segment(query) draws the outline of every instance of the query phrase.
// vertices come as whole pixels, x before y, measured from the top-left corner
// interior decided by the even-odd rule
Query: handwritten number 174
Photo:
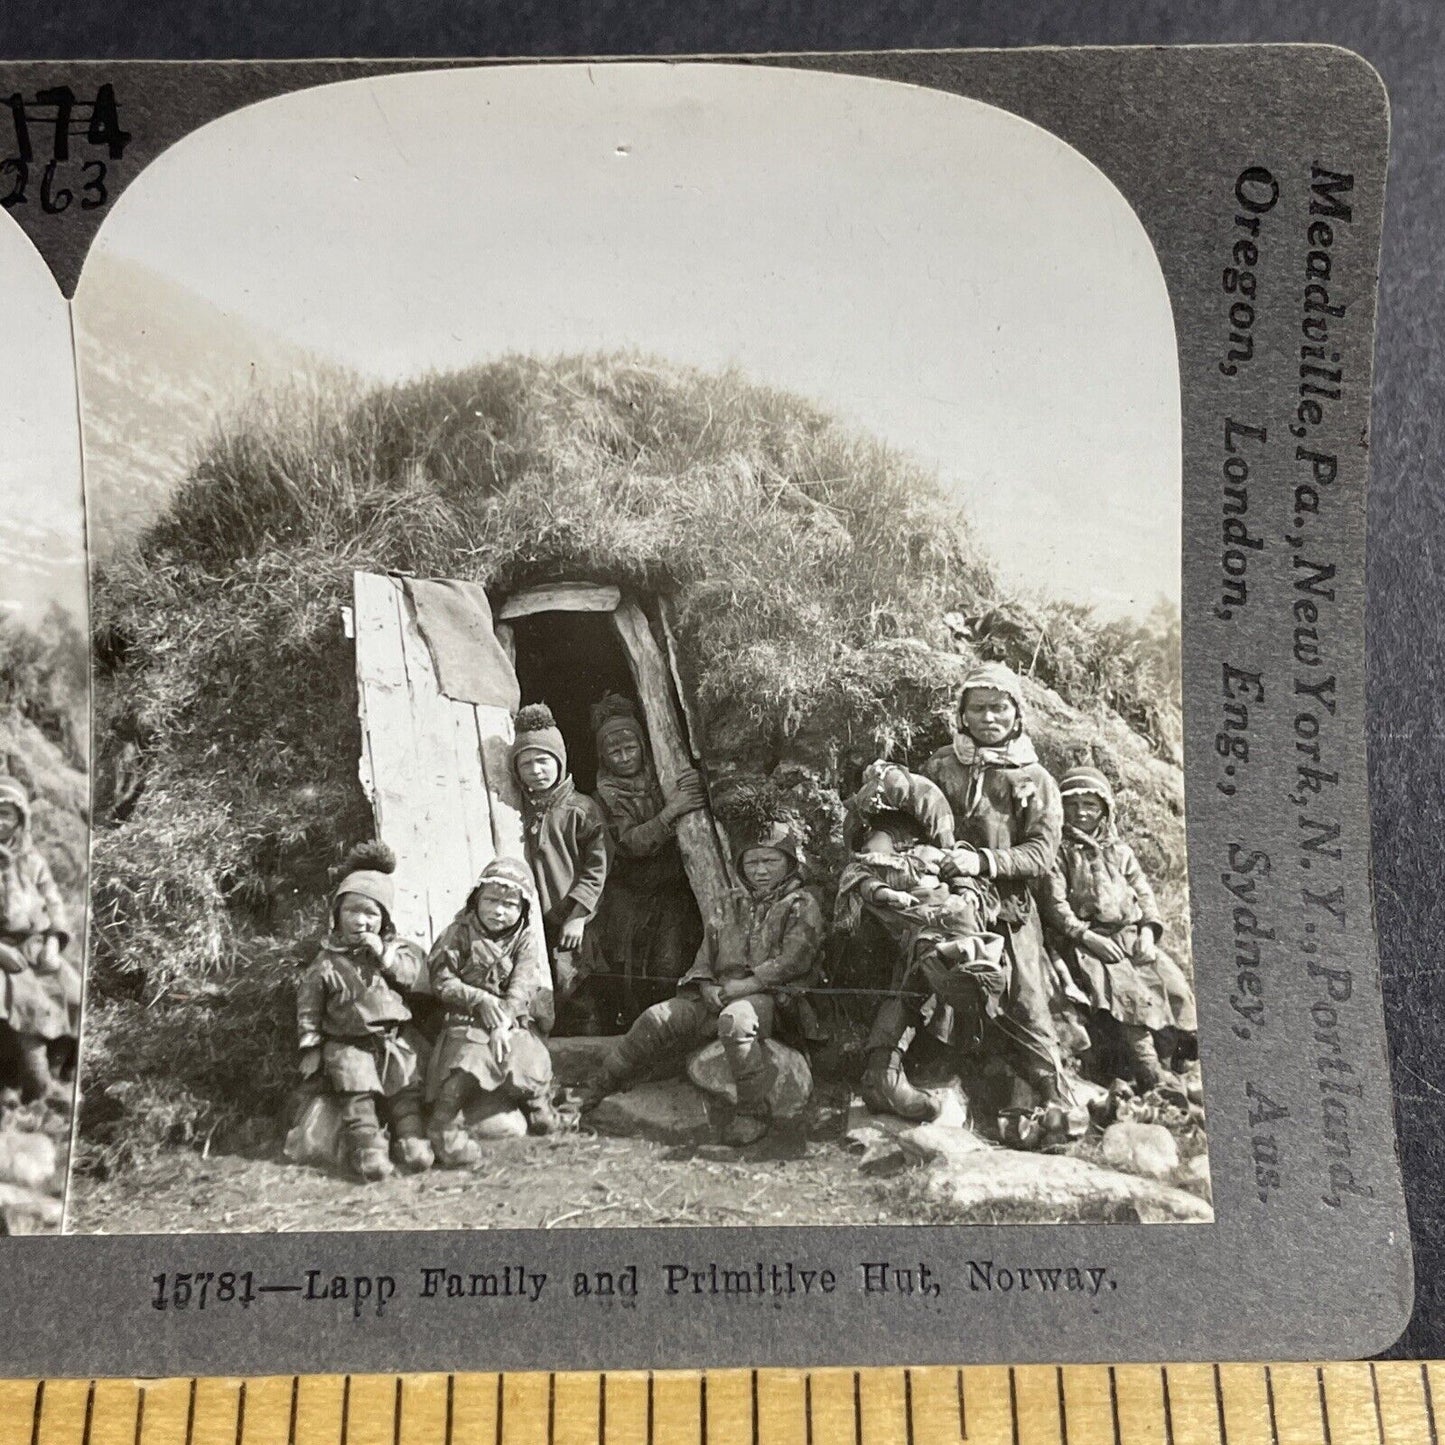
[[[93,102],[80,102],[68,85],[39,90],[31,102],[17,92],[0,102],[10,110],[16,153],[0,162],[0,178],[11,177],[9,186],[0,197],[0,205],[7,209],[29,202],[28,189],[38,147],[50,151],[39,185],[39,203],[43,211],[55,215],[67,209],[75,198],[75,192],[58,182],[57,168],[72,159],[72,138],[82,134],[88,147],[105,150],[109,160],[120,160],[131,137],[121,126],[113,85],[105,84],[98,88]],[[106,162],[97,158],[84,161],[77,182],[80,209],[97,209],[107,203]]]

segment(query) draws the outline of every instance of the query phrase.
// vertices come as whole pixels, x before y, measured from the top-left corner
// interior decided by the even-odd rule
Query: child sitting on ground
[[[1163,925],[1153,890],[1131,847],[1117,836],[1114,792],[1104,775],[1092,767],[1076,767],[1060,780],[1064,812],[1063,838],[1053,876],[1038,893],[1046,929],[1074,977],[1088,997],[1096,1057],[1092,1064],[1104,1083],[1119,1076],[1145,1092],[1167,1081],[1156,1048],[1156,1035],[1177,1025],[1176,1013],[1156,968]]]
[[[427,1093],[434,1101],[429,1134],[437,1162],[446,1167],[468,1167],[478,1162],[482,1152],[463,1127],[463,1109],[476,1094],[493,1094],[520,1105],[532,1133],[547,1134],[559,1126],[550,1099],[553,1065],[538,1028],[539,1018],[551,1018],[550,983],[530,870],[523,861],[502,857],[487,864],[461,910],[433,946],[428,960],[433,993],[446,1009],[445,1027],[433,1049]]]
[[[0,779],[0,1024],[14,1035],[20,1062],[22,1095],[27,1100],[45,1096],[52,1085],[47,1048],[52,1041],[75,1036],[78,1022],[79,978],[61,957],[69,938],[64,906],[48,865],[30,837],[31,806],[27,792],[17,780],[5,776]]]
[[[392,1159],[405,1173],[428,1169],[434,1160],[421,1115],[425,1043],[410,1026],[411,1013],[401,991],[424,987],[426,965],[420,949],[399,939],[393,923],[395,855],[384,843],[357,844],[344,862],[342,879],[330,897],[330,933],[301,978],[296,999],[302,1079],[322,1076],[338,1099],[348,1160],[357,1177],[371,1183],[392,1174]],[[383,1122],[391,1129],[391,1159],[383,1135]]]
[[[728,894],[707,924],[703,944],[675,996],[647,1009],[614,1048],[583,1094],[582,1110],[591,1110],[609,1094],[640,1077],[664,1056],[680,1053],[720,1038],[736,1089],[737,1107],[722,1136],[724,1143],[742,1147],[761,1139],[770,1129],[770,1095],[777,1072],[761,1042],[773,1034],[780,1015],[815,977],[821,960],[825,931],[819,904],[802,883],[800,850],[787,825],[775,822],[738,851],[736,862],[745,887]]]
[[[526,858],[535,883],[546,944],[550,953],[555,997],[559,1005],[571,999],[588,976],[603,966],[591,925],[597,911],[608,873],[608,844],[606,824],[594,800],[578,791],[568,771],[565,740],[546,704],[528,704],[517,713],[510,762],[522,792]]]

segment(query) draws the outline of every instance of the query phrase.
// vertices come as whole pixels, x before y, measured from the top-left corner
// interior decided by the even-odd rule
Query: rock
[[[472,1138],[483,1141],[507,1138],[525,1137],[529,1131],[527,1121],[521,1110],[513,1108],[491,1114],[474,1124],[468,1124],[468,1133]]]
[[[524,1136],[529,1132],[525,1115],[513,1104],[491,1093],[472,1100],[466,1107],[463,1115],[468,1134],[476,1140],[491,1140]]]
[[[967,1127],[967,1104],[956,1084],[936,1093],[944,1109],[936,1121],[921,1124],[889,1114],[872,1114],[857,1096],[851,1101],[844,1143],[852,1152],[861,1154],[859,1170],[868,1175],[888,1176],[916,1164],[959,1157],[993,1147]]]
[[[44,1134],[0,1130],[0,1182],[19,1185],[32,1189],[42,1187],[55,1172],[57,1159],[54,1142]]]
[[[1104,1132],[1100,1146],[1100,1157],[1105,1164],[1114,1169],[1160,1181],[1171,1176],[1179,1164],[1179,1151],[1172,1134],[1163,1125],[1124,1121],[1112,1123]]]
[[[1119,1173],[1071,1156],[1039,1154],[989,1147],[929,1164],[925,1174],[925,1192],[938,1204],[945,1219],[930,1222],[987,1223],[1161,1222],[1184,1223],[1213,1221],[1211,1205],[1190,1193],[1137,1176]]]
[[[856,1147],[866,1147],[874,1141],[874,1135],[880,1132],[894,1138],[919,1127],[918,1121],[910,1121],[888,1113],[872,1113],[858,1095],[851,1097],[844,1134],[845,1142],[852,1145],[855,1139],[861,1142]],[[927,1091],[940,1106],[940,1114],[930,1123],[954,1129],[967,1129],[972,1121],[966,1097],[957,1083],[952,1082],[942,1088]]]
[[[889,1177],[910,1167],[910,1159],[901,1145],[895,1140],[884,1139],[866,1149],[859,1161],[859,1172],[871,1177]]]
[[[799,1051],[769,1038],[762,1043],[777,1071],[777,1077],[769,1097],[774,1118],[791,1118],[801,1112],[812,1094],[812,1074],[806,1058]],[[721,1041],[713,1041],[691,1056],[687,1065],[687,1076],[697,1087],[728,1105],[736,1104],[736,1093]]]
[[[1212,1222],[1214,1218],[1212,1204],[1185,1191],[1149,1182],[1150,1189],[1158,1192],[1141,1194],[1133,1200],[1133,1215],[1142,1224],[1171,1223]],[[1184,1200],[1192,1201],[1192,1206],[1181,1206]],[[1141,1184],[1147,1181],[1135,1180]]]
[[[1202,1126],[1192,1124],[1179,1132],[1172,1131],[1181,1160],[1187,1161],[1206,1154],[1208,1149],[1207,1133]]]
[[[843,1143],[848,1152],[858,1155],[886,1146],[896,1145],[896,1132],[885,1128],[881,1128],[870,1123],[865,1123],[849,1131],[844,1137]]]
[[[1189,1158],[1182,1164],[1175,1177],[1178,1186],[1208,1201],[1212,1201],[1212,1180],[1207,1155],[1201,1153]]]
[[[916,1163],[949,1165],[970,1158],[981,1151],[998,1152],[996,1147],[968,1129],[935,1122],[915,1125],[898,1136],[898,1142],[906,1157]]]
[[[899,1141],[899,1136],[907,1126],[903,1120],[893,1120],[892,1124],[901,1127],[894,1128],[883,1122],[874,1122],[875,1117],[863,1112],[863,1119],[855,1121],[850,1110],[850,1127],[844,1136],[844,1143],[849,1152],[859,1156],[858,1165],[860,1172],[870,1175],[886,1176],[900,1171],[908,1166],[909,1161]],[[861,1110],[862,1106],[855,1100],[854,1105]]]
[[[856,1094],[850,1102],[844,1134],[845,1144],[850,1148],[859,1151],[872,1147],[884,1139],[893,1139],[903,1132],[917,1126],[913,1121],[907,1121],[890,1114],[874,1114],[867,1108]]]
[[[624,1136],[639,1136],[674,1143],[691,1142],[711,1137],[712,1127],[706,1096],[685,1080],[641,1084],[629,1090],[608,1096],[583,1119],[600,1132]]]
[[[53,1232],[59,1229],[63,1211],[61,1201],[39,1193],[32,1189],[11,1183],[0,1183],[0,1219],[5,1224],[4,1232],[13,1235],[30,1235]]]

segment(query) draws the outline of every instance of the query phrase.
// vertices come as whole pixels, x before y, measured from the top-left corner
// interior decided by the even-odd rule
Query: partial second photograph
[[[72,1132],[87,917],[87,864],[89,833],[89,654],[80,446],[67,306],[44,262],[9,217],[0,221],[0,269],[10,342],[0,350],[0,393],[5,399],[5,422],[0,434],[0,721],[0,1235],[54,1234],[61,1229]]]
[[[1190,945],[1180,657],[1181,396],[1171,304],[1149,236],[1112,182],[1065,141],[1000,108],[917,87],[760,65],[495,66],[349,81],[244,108],[189,134],[130,184],[99,231],[74,298],[70,430],[83,446],[90,613],[74,548],[9,608],[0,643],[34,659],[0,720],[10,759],[0,790],[4,982],[14,1082],[0,1091],[0,1178],[11,1136],[70,1181],[63,1226],[71,1233],[1202,1222],[1213,1220]],[[75,1148],[65,1135],[87,925]],[[86,662],[93,686],[94,817],[88,817]]]

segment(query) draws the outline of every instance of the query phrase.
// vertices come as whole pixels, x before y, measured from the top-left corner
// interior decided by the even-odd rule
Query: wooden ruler
[[[603,1445],[685,1442],[694,1445],[1036,1445],[1439,1445],[1434,1394],[1445,1385],[1445,1363],[1396,1362],[1323,1364],[912,1368],[352,1376],[122,1380],[0,1381],[0,1445],[504,1445]]]

